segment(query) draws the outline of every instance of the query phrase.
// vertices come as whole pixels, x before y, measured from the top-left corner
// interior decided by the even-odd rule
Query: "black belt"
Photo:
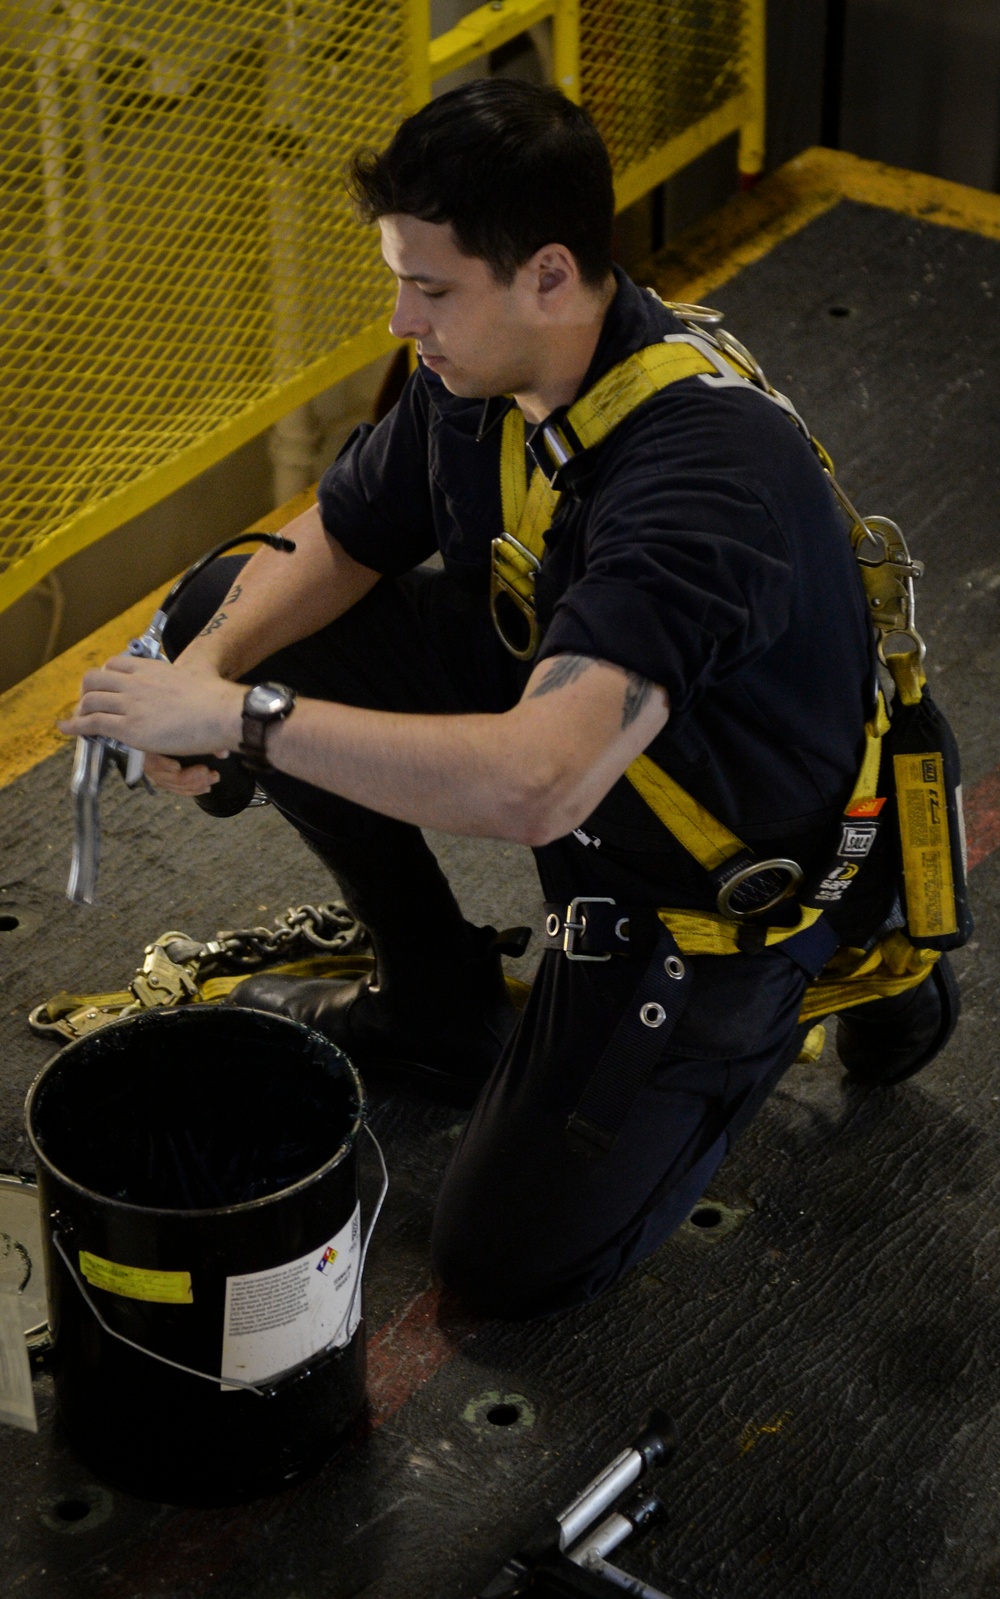
[[[567,906],[546,905],[545,948],[559,950],[570,960],[606,961],[617,955],[646,955],[647,959],[634,990],[566,1125],[566,1137],[572,1148],[593,1159],[612,1149],[635,1099],[649,1079],[687,1002],[692,976],[690,964],[685,962],[671,933],[650,907],[624,907],[609,897],[576,896]]]

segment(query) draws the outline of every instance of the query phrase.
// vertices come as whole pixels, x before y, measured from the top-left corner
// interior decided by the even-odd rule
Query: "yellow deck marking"
[[[71,712],[77,700],[81,677],[89,668],[101,665],[144,629],[171,585],[165,584],[0,696],[0,787],[5,786],[68,743],[54,725]],[[316,496],[312,488],[254,522],[248,531],[276,532],[311,506]]]
[[[646,263],[638,281],[652,283],[663,297],[697,302],[844,198],[894,211],[921,220],[1000,239],[1000,196],[920,173],[914,173],[837,151],[810,149],[765,178],[754,190],[736,197],[709,218],[685,231]]]
[[[826,149],[811,149],[765,178],[757,188],[732,200],[714,216],[686,232],[659,253],[637,274],[639,281],[652,283],[665,298],[698,301],[845,198],[1000,240],[1000,196]],[[81,673],[121,649],[130,637],[144,628],[165,586],[0,696],[0,788],[56,751],[63,741],[53,725],[74,706]],[[255,530],[277,531],[311,504],[312,490],[252,524]]]

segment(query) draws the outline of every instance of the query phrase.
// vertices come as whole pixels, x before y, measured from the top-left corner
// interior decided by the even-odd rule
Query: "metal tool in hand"
[[[68,899],[77,904],[92,904],[95,900],[100,854],[99,792],[109,768],[114,765],[121,771],[127,786],[133,789],[143,780],[145,757],[143,752],[104,736],[80,736],[77,741],[71,788],[74,804],[74,843],[67,892]],[[173,606],[187,585],[209,564],[227,551],[248,542],[262,542],[279,551],[290,553],[295,550],[295,543],[280,535],[251,532],[224,541],[194,563],[176,582],[142,634],[128,643],[127,654],[152,660],[166,659],[163,649],[163,634]]]
[[[624,1505],[616,1506],[616,1501],[655,1465],[664,1462],[675,1450],[677,1439],[674,1423],[664,1411],[654,1410],[643,1433],[606,1466],[559,1515],[538,1531],[479,1594],[478,1599],[519,1599],[523,1595],[558,1595],[631,1594],[637,1599],[671,1599],[668,1595],[613,1565],[606,1557],[635,1531],[664,1518],[663,1506],[655,1496],[642,1490]]]

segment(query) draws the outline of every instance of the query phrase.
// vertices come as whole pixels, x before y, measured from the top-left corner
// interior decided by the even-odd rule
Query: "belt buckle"
[[[615,905],[615,898],[600,896],[577,896],[570,901],[564,923],[563,952],[568,960],[575,961],[603,962],[612,959],[611,952],[595,955],[589,955],[575,952],[575,943],[577,935],[585,933],[586,927],[586,917],[576,919],[580,907],[589,904],[601,903]]]

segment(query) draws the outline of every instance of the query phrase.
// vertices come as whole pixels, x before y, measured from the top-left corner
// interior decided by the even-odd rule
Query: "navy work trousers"
[[[546,951],[519,1026],[471,1113],[442,1184],[433,1225],[432,1256],[445,1282],[487,1315],[514,1317],[544,1314],[590,1300],[663,1242],[693,1208],[734,1139],[797,1053],[804,1031],[797,1019],[806,978],[780,953],[696,958],[689,1001],[646,1085],[632,1104],[613,1149],[593,1160],[571,1149],[565,1125],[625,1005],[642,1002],[643,954],[595,964],[569,962],[560,951]],[[420,570],[399,581],[384,580],[340,621],[263,662],[249,680],[277,679],[312,697],[406,712],[504,711],[517,701],[530,670],[498,645],[480,597],[465,592],[443,574]],[[307,838],[349,855],[352,877],[425,846],[419,831],[277,772],[264,780],[273,802]],[[168,654],[175,653],[219,604],[241,563],[224,558],[187,591],[167,633]],[[539,863],[545,897],[558,903],[602,888],[580,881],[580,850],[546,848]],[[420,905],[414,907],[414,936],[420,937]]]

